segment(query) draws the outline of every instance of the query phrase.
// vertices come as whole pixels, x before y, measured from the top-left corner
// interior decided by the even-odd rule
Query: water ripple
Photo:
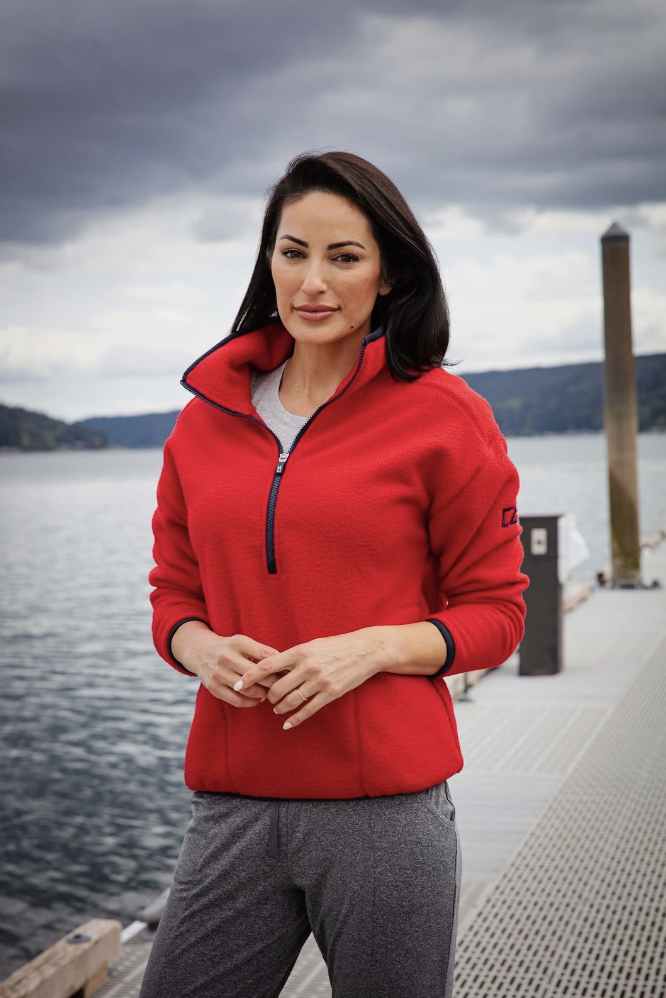
[[[150,526],[161,459],[160,451],[0,455],[0,541],[3,557],[0,577],[2,776],[0,907],[0,978],[88,917],[118,917],[126,924],[169,883],[190,809],[189,792],[183,782],[182,765],[197,683],[173,671],[155,655],[151,642],[148,572],[152,564]],[[521,473],[521,513],[574,512],[593,553],[577,577],[590,578],[608,560],[604,438],[592,436],[509,440],[509,450]],[[641,437],[641,491],[644,533],[666,524],[666,437]]]

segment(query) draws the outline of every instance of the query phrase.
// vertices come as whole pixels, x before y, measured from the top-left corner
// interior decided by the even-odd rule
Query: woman
[[[254,998],[279,994],[311,930],[323,954],[336,998],[451,995],[461,868],[459,838],[447,779],[463,766],[446,676],[499,665],[511,655],[523,634],[525,585],[516,511],[517,474],[487,403],[443,367],[449,332],[447,307],[433,251],[402,195],[382,172],[356,155],[338,152],[296,157],[270,194],[254,273],[230,335],[187,369],[182,384],[193,393],[165,447],[154,525],[153,630],[157,650],[176,669],[201,681],[184,765],[193,810],[141,992],[142,998],[197,995]]]

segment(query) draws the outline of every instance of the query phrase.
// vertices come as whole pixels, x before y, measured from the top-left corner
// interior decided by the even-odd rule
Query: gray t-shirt
[[[282,452],[288,452],[291,448],[295,436],[310,417],[292,414],[283,406],[279,398],[279,388],[286,361],[274,370],[269,372],[253,372],[251,384],[251,396],[252,402],[260,416],[281,442]]]

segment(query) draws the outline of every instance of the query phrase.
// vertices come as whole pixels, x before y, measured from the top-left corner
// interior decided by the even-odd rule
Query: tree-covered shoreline
[[[20,407],[10,407],[0,403],[0,450],[29,451],[83,450],[108,448],[109,442],[106,433],[101,429],[85,425],[80,422],[70,423],[52,418],[43,413],[25,409]]]
[[[490,403],[502,432],[508,437],[573,433],[600,432],[603,428],[603,365],[599,362],[464,374],[464,380]],[[94,417],[71,424],[25,409],[0,405],[0,449],[32,451],[67,449],[97,449],[111,446],[129,448],[161,448],[173,428],[179,411],[124,416]],[[666,353],[636,356],[636,376],[640,432],[666,432]]]

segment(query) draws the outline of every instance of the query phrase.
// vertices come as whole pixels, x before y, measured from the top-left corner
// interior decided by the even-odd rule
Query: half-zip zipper
[[[186,383],[185,378],[181,379],[181,385],[194,395],[219,410],[228,414],[252,420],[270,432],[278,444],[279,456],[269,495],[266,520],[266,548],[267,568],[269,574],[277,574],[274,534],[275,510],[278,493],[287,461],[305,431],[319,412],[346,392],[356,377],[360,368],[364,354],[366,343],[376,337],[372,335],[362,341],[361,349],[355,371],[348,383],[338,394],[327,400],[314,411],[295,436],[289,451],[283,451],[281,442],[276,435],[264,422],[249,414],[243,413],[228,409],[214,402]]]
[[[284,469],[291,452],[287,451],[280,453],[269,496],[267,511],[266,526],[266,542],[267,564],[269,574],[275,574],[277,570],[275,562],[274,537],[274,517],[278,491]]]

